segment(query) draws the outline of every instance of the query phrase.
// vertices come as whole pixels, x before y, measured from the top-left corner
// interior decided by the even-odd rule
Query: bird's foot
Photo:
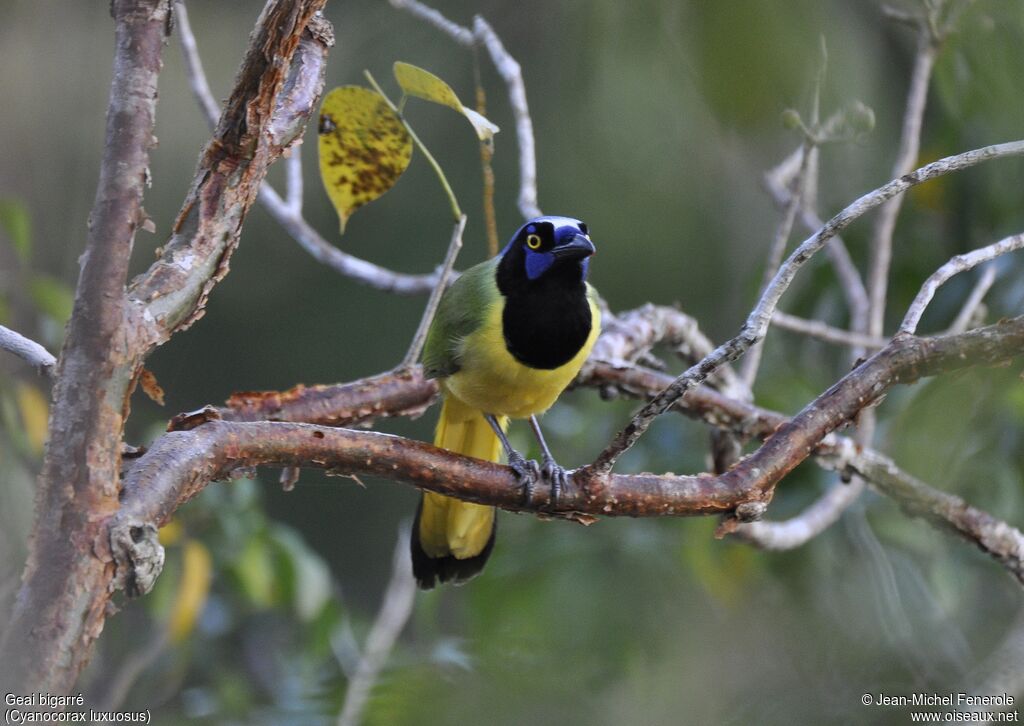
[[[566,470],[560,465],[550,455],[544,455],[540,470],[542,479],[548,483],[550,487],[550,508],[556,508],[562,491],[568,483],[568,475]]]
[[[542,477],[541,468],[535,460],[528,460],[521,454],[513,450],[508,457],[508,464],[513,470],[520,484],[522,491],[522,502],[526,505],[531,505],[533,501],[534,490],[537,482]]]

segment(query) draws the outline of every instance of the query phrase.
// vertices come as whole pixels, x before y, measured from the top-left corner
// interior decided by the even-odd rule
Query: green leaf
[[[446,82],[426,70],[404,62],[395,62],[393,69],[396,80],[406,94],[449,107],[461,114],[472,124],[477,135],[481,141],[489,142],[500,129],[485,117],[474,110],[463,105],[454,91]]]

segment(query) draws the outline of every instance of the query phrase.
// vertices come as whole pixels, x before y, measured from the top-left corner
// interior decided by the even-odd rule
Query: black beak
[[[586,237],[577,233],[570,241],[562,245],[552,248],[551,252],[558,261],[569,260],[579,260],[588,257],[596,252],[595,245]]]

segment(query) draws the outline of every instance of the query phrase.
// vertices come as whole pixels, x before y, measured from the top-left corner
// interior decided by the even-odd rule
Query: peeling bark
[[[23,582],[0,651],[0,674],[7,691],[67,693],[87,660],[104,623],[115,566],[129,569],[143,590],[146,575],[133,559],[125,560],[125,541],[153,546],[145,528],[110,531],[107,520],[118,510],[123,426],[128,412],[128,398],[147,355],[159,344],[200,317],[209,291],[225,275],[244,220],[268,168],[301,131],[319,99],[327,50],[332,41],[330,25],[316,16],[326,0],[271,0],[261,15],[223,118],[202,156],[191,189],[160,260],[124,290],[135,230],[148,221],[141,203],[147,175],[162,49],[170,28],[169,0],[114,0],[117,43],[103,160],[73,312],[57,370],[47,449],[36,504],[36,515]],[[141,552],[140,561],[154,556]]]

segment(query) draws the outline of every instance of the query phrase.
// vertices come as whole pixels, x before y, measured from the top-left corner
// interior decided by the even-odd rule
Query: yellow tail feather
[[[424,496],[420,513],[418,537],[423,551],[429,558],[454,557],[460,560],[476,557],[485,549],[491,537],[494,525],[495,511],[493,507],[475,504],[428,492]],[[480,411],[469,407],[451,396],[445,396],[435,435],[434,444],[448,450],[488,461],[499,461],[502,451],[500,440]],[[497,417],[503,431],[508,426],[507,417]]]

